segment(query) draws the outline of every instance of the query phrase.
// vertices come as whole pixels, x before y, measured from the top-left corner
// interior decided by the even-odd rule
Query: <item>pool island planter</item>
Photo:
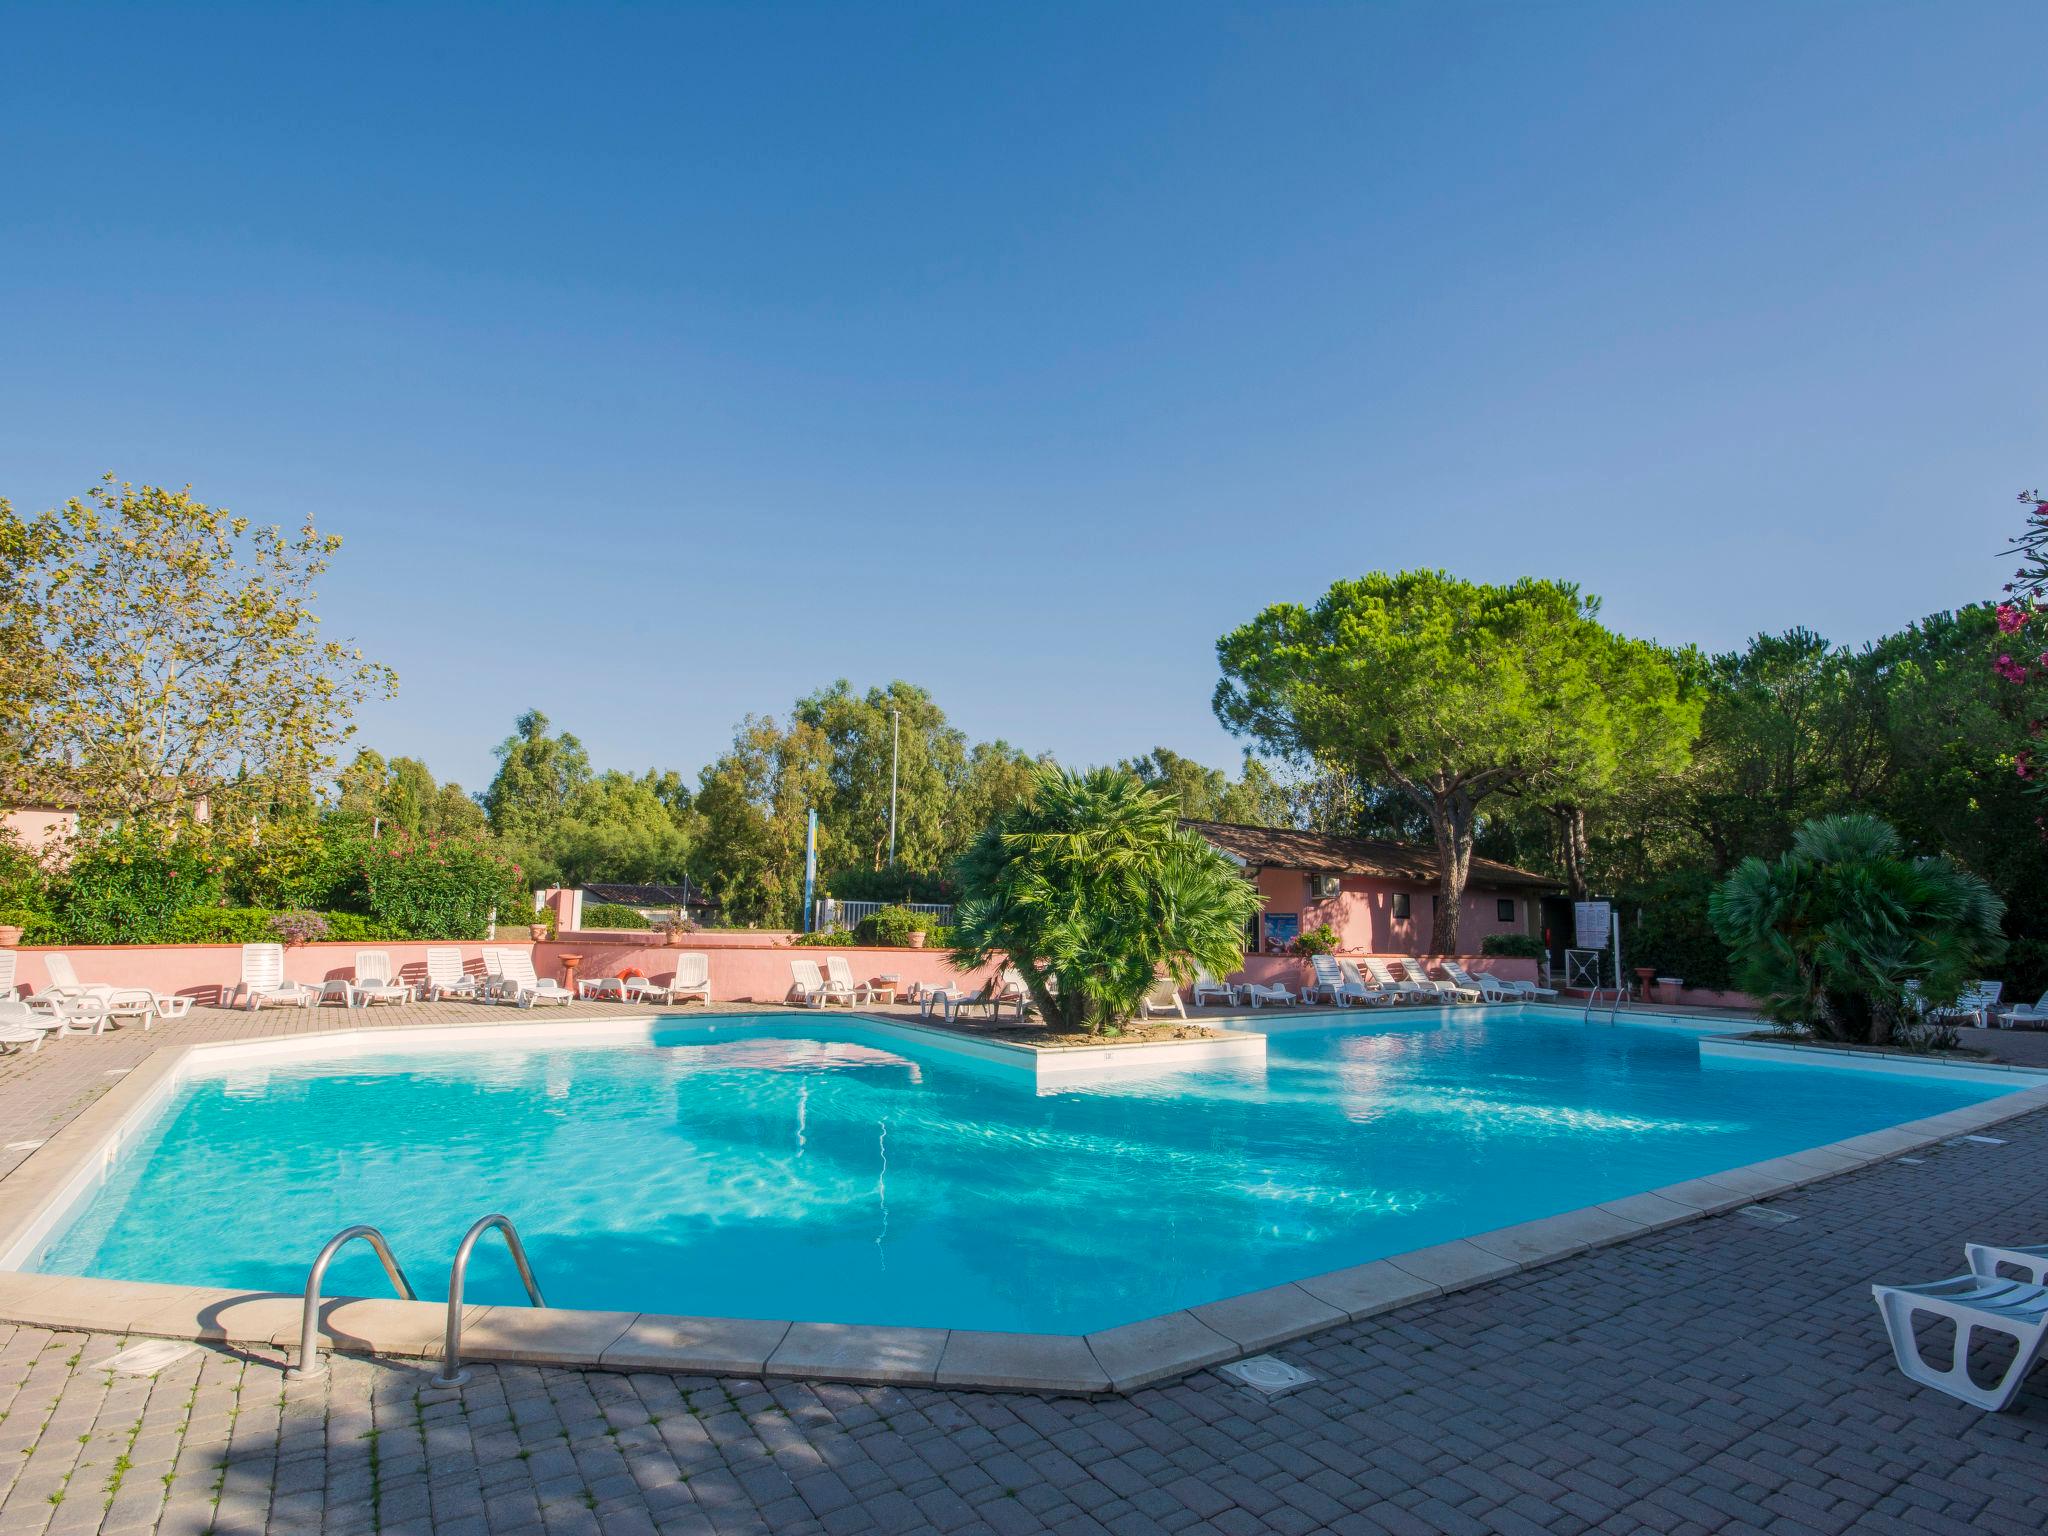
[[[2007,1067],[1945,1066],[1947,1073],[2029,1079],[2034,1085],[1990,1100],[1787,1155],[1085,1334],[1037,1334],[473,1304],[462,1313],[465,1359],[610,1369],[1087,1395],[1122,1394],[1301,1338],[1702,1217],[1717,1215],[2048,1107],[2048,1075]],[[429,1031],[370,1029],[158,1049],[0,1182],[0,1319],[23,1325],[285,1349],[298,1345],[301,1295],[22,1272],[51,1233],[111,1168],[197,1055],[259,1060],[384,1048],[398,1035],[418,1042],[457,1033],[534,1041],[558,1033],[584,1039],[645,1033],[651,1019],[454,1026]],[[322,1346],[339,1352],[424,1360],[439,1358],[446,1303],[331,1296],[320,1312]],[[1262,1035],[1222,1040],[1007,1050],[1064,1058],[1130,1052],[1147,1071],[1144,1052],[1175,1046],[1264,1044]],[[1007,1045],[904,1022],[855,1014],[860,1023],[914,1031],[950,1048]],[[1716,1039],[1702,1048],[1816,1053],[1826,1049]],[[1865,1059],[1840,1064],[1912,1072],[1916,1063]]]

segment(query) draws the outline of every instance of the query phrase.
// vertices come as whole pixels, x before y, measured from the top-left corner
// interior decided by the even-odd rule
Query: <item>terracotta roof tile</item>
[[[1183,820],[1181,825],[1200,834],[1214,846],[1253,865],[1433,883],[1440,877],[1436,849],[1425,845],[1220,822]],[[1471,862],[1471,883],[1483,886],[1511,886],[1556,889],[1560,882],[1533,872],[1475,856]]]

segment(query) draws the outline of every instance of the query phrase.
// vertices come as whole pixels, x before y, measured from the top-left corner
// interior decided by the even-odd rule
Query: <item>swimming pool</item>
[[[478,1214],[501,1209],[516,1220],[553,1306],[1077,1334],[1567,1210],[1976,1103],[2025,1084],[1936,1079],[1703,1055],[1690,1029],[1591,1022],[1557,1010],[1497,1008],[1346,1015],[1273,1034],[1263,1063],[1164,1072],[1044,1094],[915,1033],[819,1014],[662,1020],[645,1039],[456,1047],[408,1034],[383,1055],[196,1065],[70,1221],[45,1244],[34,1267],[45,1272],[295,1292],[321,1242],[351,1221],[382,1226],[423,1297],[443,1291],[455,1242]],[[472,1300],[516,1302],[523,1294],[501,1250],[486,1244],[469,1274]],[[330,1271],[329,1293],[388,1294],[374,1260],[358,1246]]]

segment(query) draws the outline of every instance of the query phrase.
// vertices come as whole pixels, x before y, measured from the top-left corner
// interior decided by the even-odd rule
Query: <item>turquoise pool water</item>
[[[296,1291],[322,1241],[351,1221],[381,1225],[423,1297],[445,1293],[448,1260],[468,1223],[489,1210],[513,1216],[555,1306],[1034,1331],[1083,1332],[1712,1172],[1978,1101],[1998,1088],[1837,1069],[1703,1060],[1692,1032],[1498,1008],[1452,1016],[1418,1010],[1272,1037],[1265,1066],[1172,1073],[1048,1094],[939,1049],[846,1019],[813,1015],[664,1024],[649,1041],[409,1052],[371,1058],[226,1066],[189,1082],[36,1267],[49,1272]],[[473,1300],[520,1300],[510,1263],[487,1241],[469,1276]],[[387,1294],[389,1284],[360,1246],[330,1272],[331,1293]]]

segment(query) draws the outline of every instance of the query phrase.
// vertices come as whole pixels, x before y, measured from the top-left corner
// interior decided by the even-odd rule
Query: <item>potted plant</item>
[[[285,946],[294,946],[323,940],[329,937],[332,928],[325,917],[315,911],[300,910],[280,914],[270,920],[270,929]]]
[[[672,906],[662,922],[665,944],[671,948],[680,948],[687,942],[694,925],[680,906]]]
[[[910,932],[907,937],[909,947],[920,950],[926,946],[927,938],[927,932],[923,929],[917,929]]]
[[[19,946],[24,930],[22,925],[11,922],[0,922],[0,948],[14,948]]]

